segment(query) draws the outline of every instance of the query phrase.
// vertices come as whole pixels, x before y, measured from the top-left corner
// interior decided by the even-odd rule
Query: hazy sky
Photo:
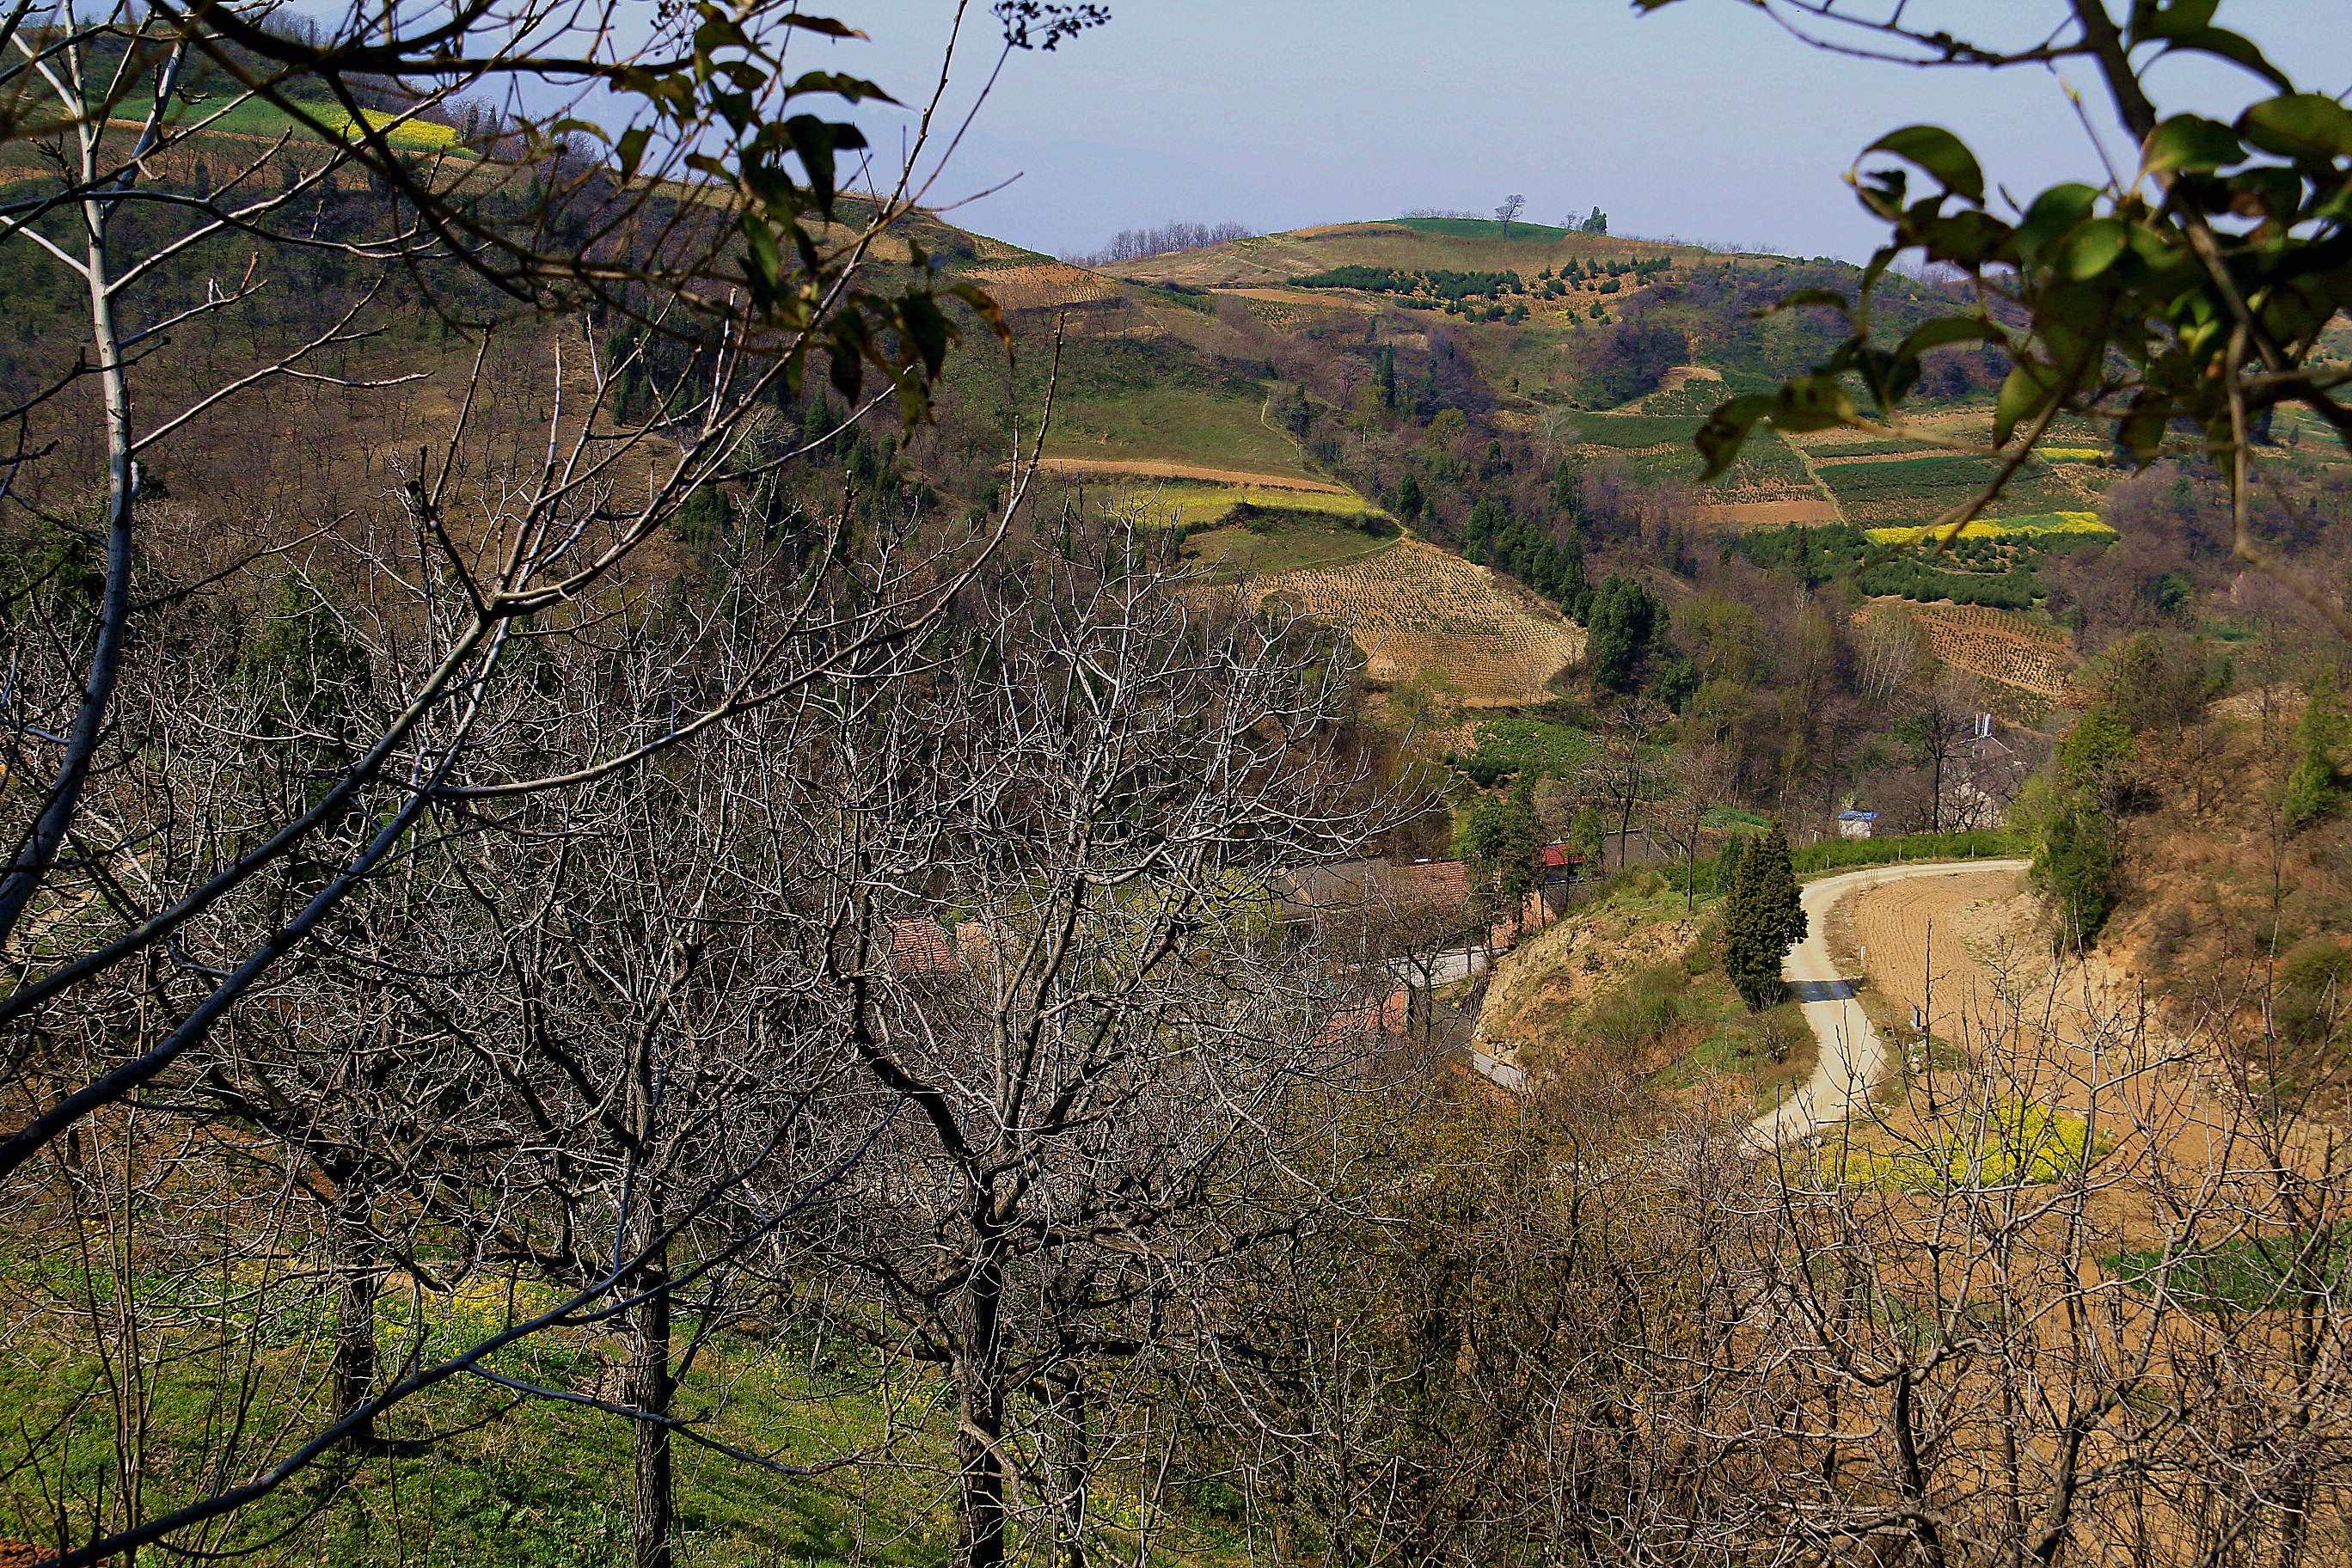
[[[1022,179],[956,214],[967,226],[1050,252],[1089,249],[1122,227],[1230,218],[1268,229],[1391,216],[1416,206],[1487,210],[1511,192],[1526,194],[1528,217],[1550,222],[1600,205],[1617,231],[1861,258],[1875,235],[1840,178],[1861,148],[1887,129],[1924,120],[1969,136],[1992,177],[2022,197],[2060,178],[2097,177],[2098,159],[2051,70],[1923,70],[1841,58],[1808,48],[1739,0],[1686,0],[1645,17],[1617,0],[1110,0],[1113,22],[1046,53],[1015,54],[933,198],[967,195],[1019,171]],[[933,79],[953,0],[845,1],[828,8],[872,34],[873,42],[824,46],[826,65],[871,76],[909,102]],[[2306,85],[2335,94],[2352,83],[2352,6],[2344,0],[2226,0],[2220,20],[2247,33]],[[2057,0],[1913,0],[1912,16],[2012,39],[2039,34],[2065,11]],[[2167,64],[2158,78],[2163,106],[2231,114],[2262,88],[2235,69]],[[965,110],[997,56],[998,32],[983,4],[973,4],[949,101]],[[2067,69],[2116,157],[2125,155],[2088,65]],[[898,122],[871,117],[868,130],[896,144]]]

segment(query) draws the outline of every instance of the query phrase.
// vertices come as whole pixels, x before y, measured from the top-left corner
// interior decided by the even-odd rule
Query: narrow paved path
[[[1869,868],[1818,880],[1803,887],[1800,900],[1808,918],[1808,935],[1785,959],[1782,972],[1799,994],[1802,1014],[1820,1045],[1816,1068],[1806,1084],[1778,1109],[1750,1124],[1744,1142],[1748,1152],[1767,1153],[1845,1118],[1858,1105],[1866,1103],[1873,1088],[1886,1073],[1885,1047],[1832,958],[1826,938],[1829,913],[1843,898],[1863,889],[1909,879],[1953,874],[2028,869],[2032,862],[2022,859],[1980,859]]]

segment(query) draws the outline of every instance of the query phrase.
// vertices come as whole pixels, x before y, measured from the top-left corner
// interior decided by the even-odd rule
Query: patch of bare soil
[[[1839,521],[1839,511],[1834,502],[1814,495],[1776,500],[1719,503],[1700,508],[1701,519],[1716,524],[1746,527],[1766,527],[1794,523],[1824,523]]]
[[[2105,1178],[2089,1200],[2104,1224],[2140,1246],[2159,1240],[2141,1182],[2147,1170],[2213,1173],[2237,1140],[2229,1095],[2213,1093],[2214,1059],[2206,1043],[2176,1038],[2155,1016],[2140,983],[2100,955],[2060,958],[2050,949],[2039,904],[2017,871],[1924,877],[1858,892],[1843,902],[1827,934],[1839,962],[1861,968],[1910,1070],[1895,1095],[1859,1132],[1864,1142],[1920,1141],[1986,1092],[2010,1101],[2052,1105],[2095,1123]],[[1985,1076],[1937,1070],[1956,1056]],[[1925,1020],[1931,1045],[1907,1026],[1915,1016]]]
[[[2021,886],[2021,874],[2011,869],[1915,878],[1857,892],[1842,900],[1832,918],[1828,945],[1842,963],[1855,962],[1902,1017],[1923,1016],[1931,1033],[1948,1037],[1971,1037],[1998,1026],[2014,1008],[2012,994],[2047,980],[2048,945],[2038,936],[2036,902]]]

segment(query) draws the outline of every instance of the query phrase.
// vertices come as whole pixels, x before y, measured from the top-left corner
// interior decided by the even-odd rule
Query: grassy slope
[[[882,1384],[866,1352],[840,1341],[764,1343],[723,1334],[710,1344],[681,1395],[682,1407],[716,1414],[706,1428],[723,1440],[804,1467],[891,1436],[890,1457],[878,1463],[802,1476],[774,1474],[681,1442],[676,1452],[679,1568],[780,1563],[930,1568],[952,1558],[952,1396],[904,1368]],[[580,1407],[537,1401],[500,1414],[500,1391],[480,1384],[450,1385],[408,1403],[383,1428],[394,1439],[486,1423],[442,1442],[425,1458],[373,1457],[347,1471],[341,1486],[323,1469],[256,1507],[224,1545],[257,1548],[245,1563],[358,1567],[394,1561],[433,1568],[592,1568],[628,1558],[631,1436],[625,1422]],[[299,1306],[257,1364],[216,1369],[196,1335],[168,1347],[189,1354],[153,1360],[152,1429],[190,1433],[235,1408],[241,1384],[255,1432],[289,1419],[306,1430],[320,1422],[325,1345]],[[17,1331],[0,1367],[0,1406],[38,1427],[59,1418],[85,1435],[68,1464],[75,1486],[100,1489],[110,1464],[110,1406],[97,1366],[57,1358],[38,1331]],[[566,1345],[503,1352],[494,1369],[558,1387],[593,1389],[611,1358],[584,1337]],[[1151,1561],[1167,1568],[1236,1560],[1240,1545],[1216,1520],[1160,1512]],[[47,1515],[34,1476],[0,1479],[0,1536],[43,1540]],[[145,1484],[149,1508],[193,1494],[197,1457],[151,1451]],[[501,1320],[443,1301],[426,1309],[436,1334],[479,1332]],[[1112,1474],[1101,1485],[1098,1517],[1132,1518],[1132,1479]],[[407,1325],[380,1308],[382,1343],[394,1354]],[[300,1521],[283,1543],[269,1539]]]
[[[1696,248],[1571,232],[1517,223],[1507,237],[1496,223],[1402,220],[1320,226],[1117,264],[1110,269],[1122,278],[1199,287],[1278,286],[1292,278],[1342,265],[1440,268],[1463,271],[1517,270],[1529,276],[1573,258],[1632,259],[1664,255],[1699,256]]]

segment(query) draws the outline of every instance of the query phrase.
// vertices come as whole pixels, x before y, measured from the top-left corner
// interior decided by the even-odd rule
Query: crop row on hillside
[[[1587,414],[1575,416],[1572,426],[1576,439],[1587,445],[1622,448],[1642,448],[1675,443],[1687,448],[1704,420],[1700,416],[1608,414]]]
[[[1254,595],[1261,605],[1276,601],[1346,627],[1368,658],[1367,673],[1374,679],[1401,682],[1432,670],[1460,689],[1465,706],[1481,708],[1517,706],[1548,700],[1549,680],[1583,653],[1583,633],[1557,613],[1480,567],[1420,541],[1409,539],[1367,557],[1330,568],[1307,568],[1261,579]]]
[[[1944,663],[2053,700],[2063,700],[2077,661],[2063,634],[2053,626],[1994,608],[1953,604],[1874,607],[1873,614],[1907,614],[1924,631],[1930,649]]]
[[[1808,455],[1817,463],[1843,463],[1874,458],[1929,455],[1938,452],[1938,448],[1916,441],[1900,439],[1879,439],[1848,442],[1808,441],[1804,443]]]
[[[1937,456],[1901,460],[1821,466],[1816,469],[1851,521],[1884,525],[1926,522],[1969,500],[2000,473],[2000,462],[1965,456]],[[2023,514],[2080,509],[2084,494],[2043,466],[2029,466],[2012,478],[2001,492],[2000,505]]]

